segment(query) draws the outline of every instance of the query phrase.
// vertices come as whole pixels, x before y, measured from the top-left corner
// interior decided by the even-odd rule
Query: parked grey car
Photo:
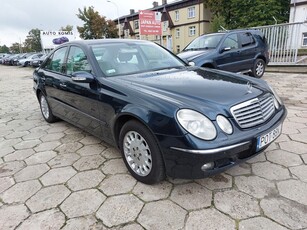
[[[232,31],[222,32],[203,35],[194,40],[177,55],[192,65],[203,67],[213,68],[233,72],[248,72],[253,76],[259,78],[263,76],[266,66],[269,61],[268,45],[265,36],[258,30],[234,30]]]

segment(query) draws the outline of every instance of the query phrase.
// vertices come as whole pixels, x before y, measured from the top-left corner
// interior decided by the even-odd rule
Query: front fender
[[[164,135],[179,136],[183,135],[182,129],[179,127],[173,115],[169,115],[160,111],[156,111],[152,109],[147,108],[143,106],[131,104],[128,104],[128,105],[124,107],[120,113],[117,116],[115,120],[115,124],[118,121],[123,120],[123,117],[125,117],[124,121],[128,117],[132,118],[130,119],[135,119],[139,121],[151,130],[154,134],[159,135],[157,134]]]

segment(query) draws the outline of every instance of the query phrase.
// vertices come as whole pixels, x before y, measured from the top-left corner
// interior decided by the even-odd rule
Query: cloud
[[[91,6],[102,15],[108,18],[114,19],[118,17],[117,13],[117,9],[115,5],[107,2],[106,0],[54,0],[50,1],[46,0],[10,0],[1,2],[0,27],[0,46],[5,44],[8,46],[15,42],[24,41],[28,33],[31,29],[38,28],[44,30],[59,30],[62,26],[73,25],[76,30],[76,25],[80,26],[84,23],[75,15],[78,13],[78,9]],[[127,15],[130,13],[130,9],[134,9],[137,13],[138,10],[151,8],[153,0],[111,0],[118,6],[119,16]]]

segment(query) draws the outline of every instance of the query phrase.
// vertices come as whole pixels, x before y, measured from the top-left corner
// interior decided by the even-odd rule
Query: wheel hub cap
[[[256,72],[258,76],[262,74],[263,72],[264,67],[263,67],[262,63],[259,63],[256,68]]]
[[[137,175],[142,176],[147,176],[150,172],[152,167],[152,163],[151,152],[149,147],[145,139],[138,133],[134,131],[130,131],[125,135],[123,144],[124,150],[124,154],[127,161],[130,167]]]
[[[45,97],[43,95],[41,98],[41,107],[42,113],[45,118],[49,118],[49,109],[48,104]]]

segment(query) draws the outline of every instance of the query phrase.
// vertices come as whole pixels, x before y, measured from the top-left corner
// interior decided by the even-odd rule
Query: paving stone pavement
[[[12,67],[0,65],[0,229],[129,229],[133,230],[144,229],[295,229],[307,229],[307,75],[299,74],[266,73],[263,78],[272,84],[286,104],[288,115],[284,124],[282,134],[271,146],[258,156],[221,174],[198,180],[183,180],[169,178],[159,184],[151,186],[140,183],[130,176],[121,158],[119,151],[87,133],[63,121],[52,124],[46,123],[41,116],[38,103],[32,89],[32,75],[33,69]]]

